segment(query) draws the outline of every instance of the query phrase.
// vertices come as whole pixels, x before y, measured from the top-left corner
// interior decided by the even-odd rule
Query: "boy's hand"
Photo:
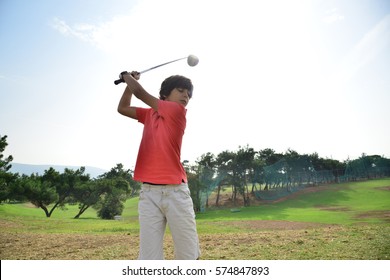
[[[140,75],[140,73],[136,71],[133,71],[130,73],[132,77],[133,77],[137,80],[141,79],[140,78],[141,73]]]
[[[133,71],[130,73],[126,71],[124,71],[120,73],[119,78],[119,79],[114,81],[114,84],[117,85],[121,83],[124,83],[125,82],[124,77],[125,75],[129,75],[133,76],[136,80],[139,80],[140,78],[140,74],[142,74],[137,71]]]
[[[137,80],[141,79],[140,78],[140,74],[141,75],[138,71],[133,71],[130,73],[126,71],[124,71],[120,73],[120,76],[119,76],[121,80],[124,80],[124,75],[130,75]]]
[[[136,93],[141,87],[137,80],[140,78],[140,73],[136,71],[132,71],[131,73],[126,72],[122,72],[121,77],[122,75],[122,78],[127,85],[127,86],[131,91],[132,93]]]
[[[147,92],[145,90],[138,82],[140,78],[141,73],[137,72],[138,71],[133,71],[130,73],[125,71],[121,73],[120,77],[127,85],[127,86],[124,93],[124,96],[126,92],[131,94],[133,94],[139,99],[149,106],[157,111],[158,109],[158,99]],[[125,102],[120,102],[120,105],[123,105],[128,107],[130,102],[126,99]],[[128,116],[129,116],[133,118],[137,118],[132,115],[130,116],[130,115],[126,113],[121,113]]]

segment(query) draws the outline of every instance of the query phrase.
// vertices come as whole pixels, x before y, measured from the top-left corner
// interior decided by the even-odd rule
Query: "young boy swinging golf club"
[[[163,246],[163,239],[167,223],[169,226],[174,244],[175,259],[195,260],[199,258],[200,252],[193,205],[188,186],[186,173],[180,161],[182,139],[186,126],[186,108],[192,96],[193,86],[191,80],[182,76],[170,76],[162,82],[159,99],[149,94],[138,82],[141,74],[134,71],[130,73],[122,73],[122,78],[127,85],[120,100],[118,107],[118,113],[136,120],[144,125],[143,134],[138,153],[134,175],[134,179],[143,183],[138,206],[140,227],[140,240],[139,259],[143,260],[164,259]],[[151,108],[131,107],[132,94]]]

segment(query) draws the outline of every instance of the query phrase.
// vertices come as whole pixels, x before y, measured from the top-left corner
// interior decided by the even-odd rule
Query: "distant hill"
[[[11,163],[12,166],[9,172],[30,175],[34,173],[38,173],[39,175],[43,175],[45,170],[47,170],[51,167],[52,167],[59,172],[63,172],[65,168],[75,170],[81,167],[79,166],[74,166],[52,165],[37,165],[27,164],[15,163]],[[85,166],[85,173],[90,175],[92,177],[90,178],[95,178],[104,173],[108,171],[97,167]]]

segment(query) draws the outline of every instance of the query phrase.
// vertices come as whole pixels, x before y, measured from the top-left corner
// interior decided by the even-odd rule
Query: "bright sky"
[[[256,1],[204,0],[118,0],[102,1],[88,0],[46,1],[0,0],[0,135],[8,135],[7,155],[12,154],[16,163],[94,166],[109,169],[122,162],[127,168],[134,168],[143,126],[116,113],[117,104],[125,85],[114,86],[113,82],[123,70],[143,70],[165,62],[192,54],[198,56],[201,62],[195,67],[189,67],[184,60],[144,73],[140,81],[149,92],[157,96],[161,82],[170,75],[177,74],[188,76],[194,82],[194,96],[187,108],[187,127],[182,150],[182,160],[193,162],[205,152],[217,154],[224,150],[235,150],[247,144],[257,150],[269,148],[281,153],[290,148],[300,153],[318,153],[320,157],[342,160],[358,158],[362,153],[390,156],[390,0],[339,0],[335,1],[273,0]]]

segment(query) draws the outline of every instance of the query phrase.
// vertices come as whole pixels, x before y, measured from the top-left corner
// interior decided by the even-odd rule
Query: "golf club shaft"
[[[138,72],[141,74],[157,68],[174,62],[185,59],[188,57],[185,57],[177,59],[158,65],[145,70]],[[114,83],[116,85],[117,85],[121,83],[125,81],[122,79],[117,79],[119,80],[115,80]]]
[[[142,71],[138,73],[140,73],[141,74],[149,71],[162,66],[175,62],[181,60],[185,59],[188,57],[185,57],[181,58],[174,60],[158,65]]]

